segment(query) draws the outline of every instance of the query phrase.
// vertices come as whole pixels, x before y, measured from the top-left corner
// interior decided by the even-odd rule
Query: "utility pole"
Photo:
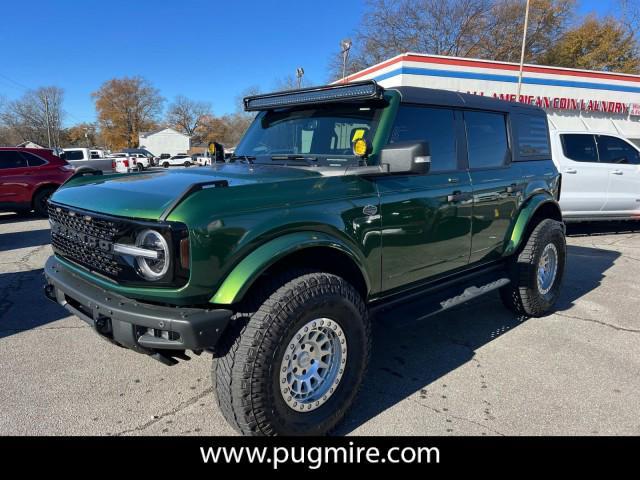
[[[526,5],[525,17],[522,42],[519,72],[517,87],[516,101],[518,102],[520,101],[521,83],[522,85],[523,70],[525,51],[527,30],[528,28],[528,22],[529,12],[530,0],[527,0]]]
[[[342,83],[345,83],[346,73],[346,68],[349,51],[352,45],[352,43],[350,39],[345,39],[341,41],[341,48],[343,59],[342,79]]]
[[[43,95],[43,99],[45,107],[46,123],[47,129],[48,143],[48,147],[51,148],[51,135],[50,120],[49,109],[48,96],[45,92]]]
[[[302,78],[304,74],[304,70],[302,67],[298,67],[296,70],[297,86],[298,89],[300,89],[302,84]]]

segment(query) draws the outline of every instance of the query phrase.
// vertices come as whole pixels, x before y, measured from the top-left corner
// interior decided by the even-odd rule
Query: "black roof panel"
[[[386,88],[385,90],[395,90],[400,93],[402,102],[464,108],[490,110],[503,112],[537,114],[546,114],[544,110],[536,106],[502,100],[491,97],[457,92],[445,90],[416,87],[402,86]]]

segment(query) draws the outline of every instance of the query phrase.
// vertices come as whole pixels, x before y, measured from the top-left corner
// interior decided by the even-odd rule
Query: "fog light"
[[[146,334],[156,338],[162,338],[171,341],[175,341],[180,339],[180,333],[165,330],[150,328],[146,328]]]

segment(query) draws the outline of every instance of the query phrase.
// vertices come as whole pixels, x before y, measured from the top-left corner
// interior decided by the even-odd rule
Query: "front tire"
[[[169,164],[168,162],[164,162],[163,165],[163,167],[166,168],[164,169],[169,168]]]
[[[327,273],[298,271],[279,278],[259,296],[264,299],[254,313],[237,315],[226,335],[226,346],[222,345],[222,357],[215,359],[212,375],[219,407],[228,423],[237,431],[246,435],[322,435],[332,430],[344,417],[356,396],[364,376],[369,357],[371,340],[370,326],[364,302],[353,286],[340,277]]]
[[[505,306],[517,314],[533,317],[540,317],[549,312],[558,298],[564,272],[566,256],[566,244],[564,230],[561,222],[549,219],[545,219],[535,226],[520,254],[512,260],[508,267],[511,279],[511,283],[500,290],[501,298]]]
[[[48,217],[48,200],[55,190],[54,188],[43,188],[37,192],[34,196],[33,201],[33,208],[36,214],[41,217]]]

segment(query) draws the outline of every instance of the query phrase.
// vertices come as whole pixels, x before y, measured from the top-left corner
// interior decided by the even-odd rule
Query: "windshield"
[[[247,131],[234,153],[234,157],[249,157],[258,162],[264,162],[273,164],[294,163],[300,162],[334,166],[344,166],[358,163],[358,158],[352,153],[352,141],[362,137],[372,141],[376,129],[381,109],[359,105],[344,104],[295,110],[280,110],[261,112]]]

